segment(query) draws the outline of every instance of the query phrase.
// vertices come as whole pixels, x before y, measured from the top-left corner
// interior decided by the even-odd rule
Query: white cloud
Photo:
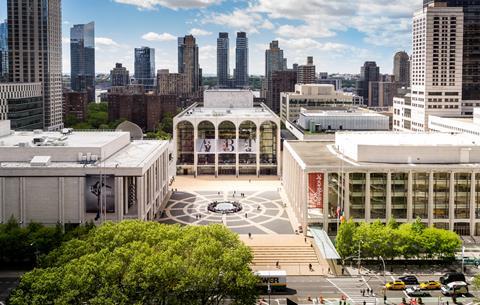
[[[157,9],[159,7],[163,7],[168,8],[173,10],[184,9],[205,8],[212,5],[218,4],[222,2],[222,0],[114,0],[115,2],[123,4],[132,5],[138,8],[138,9],[149,10]]]
[[[96,37],[95,40],[95,44],[98,45],[102,46],[117,47],[120,45],[112,39],[107,37]]]
[[[149,41],[172,41],[177,39],[176,37],[169,33],[165,33],[159,34],[154,32],[150,32],[145,34],[142,36],[142,39]]]
[[[204,30],[196,28],[192,28],[190,31],[190,34],[196,36],[207,36],[212,35],[212,32],[211,32]]]
[[[70,44],[70,39],[66,37],[62,37],[62,44]]]
[[[214,13],[209,16],[206,16],[203,21],[205,23],[210,23],[215,24],[250,33],[250,34],[259,32],[258,29],[273,29],[274,27],[272,23],[267,19],[264,18],[261,14],[253,12],[248,8],[246,9],[236,9],[230,13]]]
[[[216,54],[217,50],[216,45],[207,45],[199,47],[199,63],[201,68],[203,69],[204,73],[216,72]]]

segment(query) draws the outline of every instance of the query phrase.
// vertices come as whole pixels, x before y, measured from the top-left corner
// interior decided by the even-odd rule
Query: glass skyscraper
[[[219,33],[217,40],[217,70],[218,86],[221,88],[225,88],[229,87],[229,40],[228,33],[223,33]]]
[[[235,84],[237,88],[248,87],[249,83],[248,62],[248,39],[245,32],[238,32],[236,40],[236,57],[235,80]]]
[[[2,23],[0,23],[0,81],[5,80],[6,77],[8,73],[8,25],[6,21]]]
[[[71,57],[71,86],[72,90],[77,92],[84,91],[88,93],[89,102],[95,101],[95,45],[94,22],[91,23],[74,25],[71,29],[70,33]]]
[[[147,47],[143,47],[139,48],[135,48],[134,76],[136,83],[144,85],[146,91],[151,91],[155,89],[155,49]]]

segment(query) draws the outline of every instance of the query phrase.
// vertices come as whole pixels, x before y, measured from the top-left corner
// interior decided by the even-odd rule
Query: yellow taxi
[[[406,286],[404,282],[402,281],[396,281],[392,282],[388,282],[385,286],[386,289],[391,290],[401,290],[405,289]]]
[[[441,283],[437,281],[426,281],[428,282],[424,282],[420,283],[419,288],[423,290],[437,290],[441,288]]]

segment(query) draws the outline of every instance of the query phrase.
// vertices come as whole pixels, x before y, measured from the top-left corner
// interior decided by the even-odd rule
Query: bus
[[[254,273],[259,279],[258,284],[258,288],[265,292],[268,292],[268,288],[270,285],[271,292],[281,292],[286,291],[287,287],[287,275],[286,271],[278,270],[273,271],[258,271]]]

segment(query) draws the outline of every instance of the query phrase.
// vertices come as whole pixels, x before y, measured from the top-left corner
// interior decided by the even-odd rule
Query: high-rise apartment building
[[[71,65],[71,90],[78,92],[86,91],[88,95],[88,101],[92,103],[95,99],[95,39],[94,22],[89,22],[91,23],[74,25],[70,30]]]
[[[273,96],[272,85],[272,75],[274,71],[280,71],[287,70],[286,64],[286,60],[284,56],[283,50],[279,48],[279,43],[275,40],[270,43],[269,49],[265,50],[265,73],[264,88],[263,92],[265,97],[267,101],[267,105],[272,109],[276,103],[278,103],[281,101],[275,101]]]
[[[196,38],[192,35],[188,35],[186,36],[178,38],[178,72],[186,75],[188,82],[188,89],[189,93],[196,93],[199,89],[201,82],[199,63],[199,57],[198,46],[196,43]]]
[[[279,114],[281,109],[281,102],[280,97],[282,92],[295,92],[295,86],[297,82],[297,72],[292,70],[280,70],[278,71],[273,71],[271,78],[271,90],[270,88],[271,96],[271,101],[267,99],[267,106],[273,111],[277,114]]]
[[[235,84],[237,88],[244,88],[249,86],[249,75],[248,68],[249,62],[248,55],[249,57],[248,50],[248,39],[245,32],[238,32],[236,40],[236,56],[235,79]]]
[[[402,86],[402,84],[398,82],[384,81],[370,81],[369,84],[369,95],[367,107],[389,107],[393,106],[393,101],[394,97],[397,93],[398,88]]]
[[[298,66],[297,71],[297,83],[300,84],[312,84],[316,83],[316,68],[314,64],[313,63],[313,58],[314,57],[311,56],[307,57],[307,61],[306,65],[302,65]]]
[[[178,97],[188,97],[189,92],[189,83],[186,74],[182,73],[170,73],[168,69],[162,69],[157,71],[157,94],[162,95],[174,95]]]
[[[62,65],[61,0],[7,0],[8,14],[9,81],[16,83],[32,83],[41,82],[43,86],[44,126],[50,130],[56,130],[63,127],[62,83]]]
[[[463,8],[464,19],[463,26],[463,48],[462,85],[463,113],[469,115],[473,114],[473,111],[471,107],[472,101],[480,102],[480,57],[478,54],[480,47],[480,0],[424,0],[424,8],[441,2],[446,4],[450,7],[459,7]]]
[[[364,101],[368,101],[369,95],[369,82],[372,81],[376,82],[381,80],[380,70],[376,63],[376,62],[367,61],[361,68],[360,80],[357,81],[356,86],[356,94],[362,97]]]
[[[415,13],[413,20],[413,46],[411,84],[411,93],[402,98],[394,98],[394,130],[405,130],[424,131],[428,130],[428,115],[447,116],[458,116],[462,115],[463,42],[464,15],[462,7],[448,7],[445,2],[433,2]]]
[[[395,82],[397,82],[407,87],[410,85],[410,58],[408,54],[404,51],[400,51],[395,54],[394,59],[394,63],[393,67],[394,67],[393,71],[394,77]]]
[[[111,76],[111,80],[112,86],[125,86],[129,85],[130,81],[130,77],[129,72],[126,67],[125,67],[120,63],[116,63],[115,68],[112,69],[110,74]]]
[[[136,83],[144,86],[146,91],[153,91],[155,88],[155,49],[148,47],[143,47],[139,48],[135,48],[134,76]]]
[[[1,23],[0,24],[0,82],[5,81],[8,75],[8,24],[6,20],[5,22]]]
[[[229,75],[229,40],[228,33],[220,32],[217,41],[217,72],[218,86],[221,88],[227,88],[230,86]]]

